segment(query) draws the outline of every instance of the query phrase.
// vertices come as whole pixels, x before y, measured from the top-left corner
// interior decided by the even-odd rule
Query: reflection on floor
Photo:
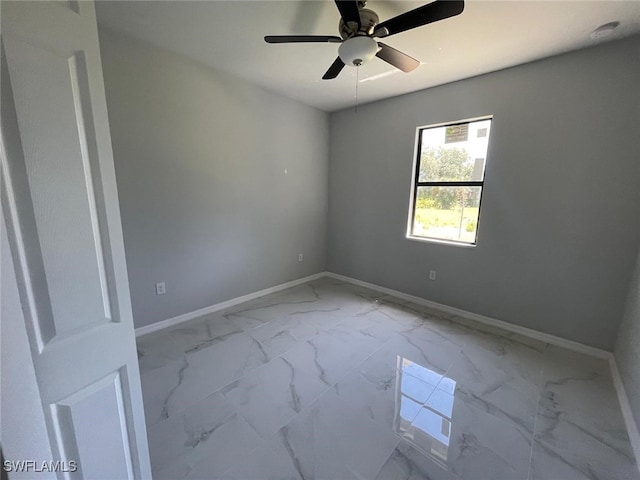
[[[640,479],[606,362],[503,331],[495,330],[350,284],[324,278],[138,339],[138,348],[154,479],[438,479],[509,480]]]

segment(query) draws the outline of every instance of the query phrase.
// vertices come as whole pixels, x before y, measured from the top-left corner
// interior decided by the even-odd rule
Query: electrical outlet
[[[436,279],[436,271],[434,270],[430,270],[429,275],[429,279],[435,281]]]
[[[165,282],[159,282],[161,283],[156,283],[155,287],[156,289],[156,295],[164,295],[166,292],[166,286]]]
[[[298,261],[301,262],[303,261],[303,253],[299,253],[298,256]]]

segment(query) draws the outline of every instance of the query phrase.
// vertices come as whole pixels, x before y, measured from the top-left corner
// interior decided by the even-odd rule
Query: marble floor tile
[[[334,395],[340,403],[363,413],[379,426],[395,433],[400,434],[407,429],[436,387],[437,381],[431,384],[415,376],[403,374],[401,369],[394,369],[389,373],[385,374],[364,372],[356,368],[334,386],[327,396]]]
[[[184,479],[195,480],[218,478],[235,465],[239,465],[257,448],[265,445],[264,440],[260,439],[256,432],[236,413],[222,424],[207,424],[195,433],[201,436],[192,437],[193,441],[202,441],[202,448],[194,448],[187,457],[189,468],[188,472]]]
[[[300,342],[300,340],[294,335],[289,323],[281,320],[275,320],[246,332],[252,337],[259,342],[268,354],[273,357],[282,354]],[[309,331],[309,338],[313,337],[313,332]]]
[[[157,466],[152,463],[152,476],[153,480],[179,480],[183,479],[189,474],[190,468],[185,457],[183,456],[178,456],[180,457],[174,458],[167,464],[161,467]]]
[[[218,393],[206,398],[179,414],[150,427],[148,432],[151,461],[155,477],[191,478],[196,479],[217,477],[240,462],[254,450],[264,445],[263,441],[226,400],[223,395]]]
[[[423,326],[432,330],[448,338],[463,347],[469,339],[474,337],[477,333],[476,331],[471,328],[467,324],[452,320],[450,316],[427,315],[423,324]]]
[[[239,323],[243,317],[247,319],[249,328],[258,324],[281,318],[292,312],[306,308],[311,308],[320,304],[321,298],[314,284],[308,283],[279,292],[246,302],[246,303],[234,306],[221,313],[227,318],[236,318]]]
[[[317,306],[313,308],[306,308],[290,313],[284,318],[274,322],[288,329],[293,337],[300,340],[306,340],[316,335],[320,329],[332,326],[341,316],[346,315],[337,306]]]
[[[640,480],[640,472],[633,459],[633,455],[628,449],[620,447],[590,432],[585,432],[580,426],[566,421],[550,419],[539,419],[532,457],[530,480],[545,480],[549,479],[576,480]]]
[[[436,462],[429,456],[425,455],[407,442],[402,440],[387,460],[374,480],[459,480],[461,479],[451,472],[444,466]]]
[[[141,371],[141,381],[146,422],[148,426],[169,418],[169,402],[174,391],[180,385],[187,363],[186,356],[183,355],[180,359],[174,360],[161,367],[147,371]]]
[[[154,369],[162,367],[173,361],[181,359],[184,352],[165,331],[149,334],[137,339],[137,346],[138,360],[141,373],[147,372]]]
[[[485,337],[492,337],[500,339],[505,339],[519,343],[539,352],[540,353],[544,353],[548,345],[548,344],[540,340],[509,331],[490,325],[484,324],[455,316],[450,319],[456,323],[461,323],[477,332],[486,335],[481,335],[480,338]]]
[[[483,338],[470,340],[465,346],[452,366],[447,372],[447,376],[455,381],[457,398],[498,418],[509,421],[532,434],[538,409],[540,382],[543,360],[543,354],[522,344],[500,337],[496,337],[490,340]]]
[[[607,361],[550,346],[546,353],[542,378],[543,382],[535,434],[535,446],[532,461],[532,479],[555,475],[570,478],[593,478],[640,479],[640,473],[635,463],[631,446],[615,392]]]
[[[443,339],[439,342],[435,339],[428,341],[420,341],[407,334],[397,334],[375,351],[359,369],[367,378],[387,377],[395,375],[399,365],[398,361],[404,359],[421,367],[420,374],[422,380],[433,385],[437,385],[445,371],[448,370],[460,352],[460,347]]]
[[[378,300],[380,310],[388,314],[397,322],[401,322],[403,318],[410,320],[418,320],[418,324],[422,324],[426,320],[443,321],[448,319],[449,315],[443,312],[439,312],[429,307],[422,305],[418,305],[405,300],[400,300],[390,295],[386,295]]]
[[[221,312],[221,315],[237,327],[246,331],[266,324],[271,321],[284,318],[291,313],[296,311],[313,308],[319,304],[320,298],[314,286],[310,284],[305,284],[287,290],[249,301],[245,303],[232,307]]]
[[[239,378],[252,369],[269,362],[270,357],[259,342],[245,332],[229,336],[223,341],[184,355],[182,358],[160,368],[141,374],[143,393],[147,422],[153,424],[181,412],[188,407],[209,396]]]
[[[399,441],[399,437],[387,429],[381,427],[376,423],[363,411],[344,404],[330,392],[326,393],[285,426],[274,436],[274,440],[288,453],[290,460],[296,467],[302,478],[331,480],[338,479],[357,479],[374,478]]]
[[[224,396],[259,434],[265,438],[273,434],[297,415],[305,407],[321,395],[330,386],[319,376],[314,376],[306,374],[284,358],[279,357],[265,365],[248,373],[222,390]]]
[[[287,453],[283,448],[275,449],[270,446],[265,446],[257,449],[252,452],[246,457],[242,463],[232,468],[220,476],[220,480],[304,480],[296,469]]]
[[[154,479],[240,479],[515,480],[640,480],[607,361],[548,345],[543,342],[345,282],[325,277],[136,339]]]
[[[271,312],[269,308],[263,309],[257,308],[259,309],[249,309],[245,311],[232,312],[223,314],[224,318],[241,330],[246,331],[266,324],[273,319],[278,318],[285,314],[276,314]]]
[[[287,351],[281,356],[296,369],[305,375],[314,376],[327,385],[332,385],[354,368],[358,366],[385,342],[360,330],[349,333],[339,330],[331,330],[325,333],[325,331]]]
[[[180,465],[181,460],[186,460],[185,455],[189,439],[184,424],[184,419],[180,416],[175,416],[147,427],[150,459],[153,470],[154,476],[166,470],[175,469],[176,465]],[[186,463],[182,467],[186,467]]]
[[[606,360],[594,358],[578,353],[550,346],[545,355],[542,377],[542,394],[541,407],[550,413],[559,415],[566,419],[581,419],[595,422],[602,421],[601,428],[606,429],[624,429],[624,423],[618,403],[609,366]]]
[[[429,401],[415,417],[410,427],[403,433],[403,437],[408,443],[448,471],[458,477],[499,480],[527,479],[531,450],[531,434],[509,423],[476,409],[460,399],[454,394],[440,395],[437,401]],[[440,473],[434,466],[433,470]]]
[[[431,329],[428,324],[417,327],[408,332],[403,332],[399,334],[405,341],[423,352],[423,358],[419,360],[419,364],[425,362],[437,366],[442,369],[447,369],[455,359],[463,346],[458,342],[459,338]]]
[[[378,325],[382,326],[396,333],[406,333],[419,326],[423,325],[425,319],[417,313],[403,309],[395,305],[388,305],[384,303],[377,303],[372,305],[365,311],[359,313],[358,315],[367,319]]]
[[[199,319],[196,319],[166,330],[167,337],[168,335],[183,353],[190,353],[221,341],[228,336],[243,331],[240,326],[233,323],[219,314],[212,314]]]
[[[323,323],[320,327],[325,330],[333,329],[348,333],[355,331],[365,330],[377,325],[375,321],[368,314],[369,311],[365,312],[360,312],[356,314],[349,314],[344,312],[344,310],[340,309],[340,314],[332,316],[330,321]]]
[[[339,308],[345,313],[349,315],[354,315],[367,310],[383,295],[379,292],[360,286],[338,281],[331,282],[319,281],[311,282],[315,287],[317,293],[322,300],[323,305],[330,304]]]

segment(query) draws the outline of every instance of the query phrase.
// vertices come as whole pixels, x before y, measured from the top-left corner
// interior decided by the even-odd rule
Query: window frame
[[[435,128],[450,127],[467,124],[480,121],[490,120],[493,125],[493,115],[487,115],[473,118],[420,126],[416,128],[416,143],[414,151],[409,216],[408,221],[406,238],[411,240],[445,244],[461,247],[473,248],[477,246],[483,196],[487,162],[489,157],[489,148],[491,140],[491,128],[489,134],[482,181],[435,181],[421,182],[419,181],[422,150],[422,137],[423,131]],[[478,205],[478,216],[475,237],[473,242],[418,235],[413,234],[415,219],[416,201],[419,187],[435,187],[433,186],[446,187],[480,187],[480,197]]]

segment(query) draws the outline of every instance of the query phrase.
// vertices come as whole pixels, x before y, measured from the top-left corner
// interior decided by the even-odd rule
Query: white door
[[[52,453],[64,470],[72,470],[73,460],[78,466],[76,474],[59,473],[60,478],[151,478],[138,366],[115,178],[106,107],[94,6],[90,1],[1,2],[2,63],[2,203],[33,364]]]

